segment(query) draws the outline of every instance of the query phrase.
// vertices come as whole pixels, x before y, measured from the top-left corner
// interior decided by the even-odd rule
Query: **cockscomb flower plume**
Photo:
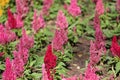
[[[9,58],[6,58],[5,66],[6,66],[5,70],[2,75],[2,80],[17,80],[16,77],[16,75],[13,70],[12,64]]]
[[[22,43],[22,47],[27,48],[25,49],[29,49],[32,48],[34,44],[34,40],[33,37],[29,37],[26,33],[26,30],[24,28],[22,31],[22,37],[20,39],[20,43],[18,44],[18,48]]]
[[[22,18],[26,16],[29,11],[29,7],[28,0],[15,0],[16,2],[16,10],[17,14],[21,16]]]
[[[100,20],[98,15],[96,14],[94,18],[94,22],[95,36],[95,42],[97,50],[101,50],[102,48],[104,54],[105,52],[106,54],[105,42],[104,41],[104,37],[102,31],[100,27]]]
[[[97,0],[96,6],[95,10],[98,15],[100,15],[104,14],[104,5],[102,1],[103,0]]]
[[[91,66],[89,63],[85,72],[85,75],[83,80],[100,80],[100,77],[98,75],[97,76],[95,72],[98,70],[92,66]]]
[[[52,52],[52,46],[51,45],[48,45],[48,47],[47,47],[47,51],[46,51],[45,57],[44,57],[44,64],[45,64],[45,68],[47,72],[48,78],[49,80],[53,80],[53,75],[51,75],[55,73],[55,70],[54,69],[56,67],[56,61],[57,61],[57,58],[56,55],[53,54],[53,52]],[[51,73],[53,73],[51,74]]]
[[[68,7],[68,11],[71,15],[75,17],[81,14],[81,10],[79,6],[77,4],[77,0],[71,0],[70,6]]]
[[[17,25],[17,22],[14,16],[10,10],[9,7],[7,11],[8,17],[7,24],[9,25],[7,27],[11,29],[15,29]]]
[[[16,34],[13,32],[7,29],[1,24],[0,27],[0,44],[4,45],[5,44],[9,42],[14,41],[16,38]]]
[[[120,57],[120,45],[118,44],[117,37],[115,35],[112,40],[111,48],[110,49],[113,55],[116,56]]]
[[[14,54],[14,58],[12,62],[13,64],[14,71],[17,77],[21,77],[23,75],[24,69],[24,63],[21,55],[22,51],[21,53],[16,51],[14,51],[13,54]]]
[[[67,31],[60,29],[62,30],[58,30],[56,29],[54,37],[52,41],[53,49],[56,50],[62,50],[63,45],[67,42],[68,38],[67,35]]]
[[[54,2],[54,0],[43,0],[43,3],[42,14],[48,15],[49,14],[49,10],[52,5]]]
[[[40,16],[37,15],[37,11],[35,9],[34,11],[34,15],[32,23],[32,29],[33,29],[35,33],[39,31],[38,30],[41,28],[44,28],[45,24],[45,22],[41,14],[40,15]]]
[[[59,10],[58,12],[56,24],[58,28],[62,29],[66,29],[68,27],[68,23],[66,18],[63,12],[61,11],[63,10]]]

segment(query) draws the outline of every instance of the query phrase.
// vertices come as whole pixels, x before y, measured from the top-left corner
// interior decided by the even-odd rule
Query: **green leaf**
[[[115,67],[116,75],[120,70],[120,62],[118,62]]]

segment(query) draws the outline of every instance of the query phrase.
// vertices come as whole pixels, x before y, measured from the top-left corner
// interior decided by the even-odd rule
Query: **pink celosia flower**
[[[102,51],[98,50],[97,49],[94,42],[92,40],[90,43],[90,64],[93,65],[99,62],[101,54],[101,52]]]
[[[112,40],[112,42],[111,49],[110,49],[113,55],[116,56],[120,57],[120,47],[117,41],[117,37],[115,35]]]
[[[34,12],[33,22],[32,23],[32,27],[35,33],[41,28],[44,28],[45,24],[45,22],[41,14],[39,15],[41,16],[38,16],[36,10]]]
[[[97,50],[102,49],[104,54],[105,52],[106,54],[106,51],[104,39],[102,31],[100,27],[100,20],[98,15],[96,14],[94,18],[94,22],[95,36],[95,42]]]
[[[92,66],[91,66],[89,63],[85,72],[85,75],[83,80],[100,80],[100,77],[98,75],[97,76],[95,72],[98,70]]]
[[[18,44],[18,48],[22,43],[22,47],[29,49],[33,47],[34,43],[34,41],[33,37],[29,37],[26,33],[25,29],[23,29],[22,32],[22,37],[20,39],[20,43]]]
[[[73,76],[69,78],[62,78],[62,80],[77,80],[77,76]]]
[[[68,11],[71,15],[75,17],[81,14],[81,10],[79,6],[77,4],[77,0],[71,0],[71,3],[69,7],[68,6]]]
[[[26,16],[29,11],[29,7],[28,0],[16,0],[16,10],[18,15],[22,17]]]
[[[116,0],[116,9],[120,14],[120,0]]]
[[[8,17],[7,24],[8,24],[7,28],[12,29],[16,28],[17,24],[16,20],[9,8],[8,7],[7,15],[8,13]]]
[[[5,29],[3,25],[1,25],[0,28],[1,29],[0,32],[0,44],[2,44],[3,45],[16,39],[16,34],[13,32],[9,30]]]
[[[22,51],[21,53],[19,52],[14,51],[13,54],[14,54],[14,58],[12,62],[13,64],[14,71],[17,77],[21,77],[23,75],[24,69],[24,63],[22,58],[21,55]]]
[[[57,17],[57,19],[56,23],[57,27],[59,27],[61,29],[66,29],[68,27],[68,23],[66,18],[63,12],[61,11],[63,10],[59,10]]]
[[[5,70],[2,75],[2,80],[17,80],[16,77],[15,72],[14,74],[13,68],[11,62],[9,58],[6,58],[6,61],[5,66],[6,66]]]
[[[23,17],[18,14],[14,14],[14,18],[15,17],[17,22],[17,26],[15,27],[19,28],[23,27],[24,23],[22,19],[22,18]]]
[[[48,12],[54,1],[55,0],[43,0],[43,3],[42,14],[47,15],[50,13]]]
[[[48,77],[45,67],[45,64],[42,64],[42,80],[49,80]]]
[[[98,0],[96,4],[96,8],[95,9],[97,14],[100,15],[104,14],[104,6],[102,0]]]
[[[63,45],[67,42],[68,38],[67,35],[67,31],[60,29],[62,30],[58,30],[56,29],[54,37],[52,42],[53,48],[53,49],[58,50],[62,50]]]
[[[56,63],[57,59],[56,54],[55,56],[52,52],[52,46],[50,45],[48,45],[46,53],[44,59],[45,68],[47,72],[48,78],[49,80],[53,80],[53,75],[50,73],[53,73],[54,75],[55,71],[54,68],[56,67]]]

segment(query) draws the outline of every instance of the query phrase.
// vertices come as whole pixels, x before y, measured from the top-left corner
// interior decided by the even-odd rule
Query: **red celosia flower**
[[[66,18],[63,12],[61,11],[63,10],[59,10],[57,17],[57,19],[56,23],[57,27],[59,27],[61,29],[66,29],[68,27],[68,23]]]
[[[116,9],[120,14],[120,0],[116,0]]]
[[[12,29],[16,28],[17,24],[16,20],[13,15],[11,11],[10,10],[9,8],[7,12],[8,16],[8,21],[7,19],[8,23],[8,28]]]
[[[43,64],[42,67],[42,80],[49,80],[48,77],[45,67],[45,64]]]
[[[71,15],[75,17],[81,14],[81,10],[79,6],[77,4],[77,0],[71,0],[71,3],[69,7],[68,6],[68,11]]]
[[[6,61],[5,66],[6,66],[5,70],[2,75],[2,80],[17,80],[16,77],[16,75],[13,70],[14,68],[13,69],[12,64],[9,58],[6,58]]]
[[[52,52],[52,46],[50,45],[48,45],[46,53],[44,59],[45,67],[48,75],[48,79],[51,80],[53,80],[53,74],[52,76],[51,72],[54,73],[54,69],[56,65],[57,58]]]
[[[35,33],[39,31],[38,30],[41,28],[44,28],[45,24],[45,22],[41,14],[39,15],[41,16],[37,16],[37,13],[35,9],[34,13],[33,22],[32,23],[32,27]]]
[[[23,60],[21,56],[21,53],[24,54],[21,52],[22,53],[15,51],[13,52],[14,54],[14,58],[12,62],[13,64],[14,71],[17,77],[21,77],[24,71],[24,64]]]
[[[91,0],[96,4],[98,0]]]
[[[62,50],[63,45],[67,42],[68,38],[67,35],[67,31],[65,30],[60,29],[62,30],[58,30],[56,29],[54,37],[52,42],[53,48],[53,49],[58,50]]]
[[[42,14],[48,15],[48,12],[54,1],[55,0],[43,0],[43,3]]]
[[[25,48],[29,49],[33,47],[34,43],[34,39],[33,38],[28,36],[26,33],[25,29],[23,29],[22,32],[22,37],[20,39],[20,43],[18,44],[18,48],[21,44],[23,48]]]
[[[95,9],[97,14],[100,15],[102,15],[104,12],[104,6],[102,0],[98,0],[96,4],[96,9]]]
[[[110,49],[113,55],[116,56],[120,57],[120,47],[117,41],[117,37],[115,35],[112,40],[112,42],[111,49]]]
[[[21,16],[22,17],[26,16],[29,11],[29,7],[28,0],[16,0],[16,6],[17,14]]]
[[[95,72],[98,70],[92,66],[91,66],[89,63],[85,72],[85,75],[83,80],[100,80],[100,77],[98,75],[97,76]]]

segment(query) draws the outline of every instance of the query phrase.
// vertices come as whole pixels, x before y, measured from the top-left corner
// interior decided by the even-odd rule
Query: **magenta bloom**
[[[42,80],[49,80],[48,77],[45,67],[45,64],[43,62],[42,67]]]
[[[43,3],[42,14],[47,15],[49,14],[49,10],[52,5],[54,2],[54,0],[43,0]]]
[[[17,24],[17,22],[15,18],[9,8],[7,12],[8,16],[8,21],[7,19],[8,22],[8,26],[6,27],[12,29],[16,28]]]
[[[94,18],[94,22],[95,36],[95,42],[97,50],[98,50],[102,49],[104,54],[105,53],[106,53],[105,43],[102,31],[100,27],[100,20],[98,15],[96,14]]]
[[[56,23],[57,27],[61,29],[65,29],[68,28],[68,23],[66,18],[63,12],[61,11],[63,10],[59,10],[57,17],[57,19]]]
[[[117,37],[115,35],[112,40],[111,48],[110,49],[113,55],[116,56],[120,57],[120,45],[118,44]]]
[[[24,23],[22,20],[22,17],[20,15],[16,14],[13,15],[11,11],[10,10],[9,8],[8,10],[8,19],[5,24],[6,28],[11,29],[15,29],[23,27]]]
[[[5,66],[6,66],[5,70],[2,75],[2,80],[17,80],[16,77],[16,76],[13,70],[14,68],[13,69],[12,64],[9,58],[6,58],[6,61]]]
[[[71,0],[71,3],[69,7],[68,6],[68,11],[71,15],[75,17],[81,14],[81,10],[79,6],[77,4],[77,0]]]
[[[20,39],[20,44],[19,42],[18,47],[22,46],[24,48],[28,49],[32,48],[34,44],[34,40],[33,37],[29,37],[26,33],[25,29],[23,29],[22,32],[22,37]]]
[[[95,10],[98,15],[100,15],[104,14],[104,5],[102,1],[103,0],[98,0],[96,4],[96,6]]]
[[[16,8],[17,14],[21,16],[22,17],[26,16],[29,11],[29,2],[28,4],[29,0],[16,0]]]
[[[120,14],[120,0],[116,0],[116,9]]]
[[[5,29],[3,25],[0,25],[0,44],[4,45],[5,44],[9,42],[14,41],[16,38],[16,34],[13,32],[9,30]]]
[[[23,75],[24,69],[24,63],[22,58],[21,53],[24,54],[21,52],[22,53],[14,51],[13,54],[14,52],[14,58],[12,62],[13,64],[14,71],[17,77],[21,77]]]
[[[88,64],[87,68],[85,72],[85,75],[83,80],[100,80],[100,77],[98,75],[97,76],[95,72],[97,71],[96,68],[95,68],[89,64]]]
[[[60,29],[62,30],[58,30],[56,29],[54,37],[52,42],[53,48],[53,49],[58,50],[62,50],[63,45],[67,42],[68,38],[67,35],[67,31]]]
[[[52,76],[51,71],[54,75],[55,72],[54,69],[56,66],[57,59],[56,55],[53,54],[52,50],[52,46],[50,45],[48,45],[46,53],[44,59],[45,68],[47,72],[48,78],[49,80],[53,80],[53,74]]]
[[[41,16],[38,16],[36,10],[34,11],[34,15],[32,23],[32,28],[36,34],[36,31],[37,33],[40,28],[44,28],[45,24],[45,22],[41,14],[39,15]]]
[[[90,64],[92,65],[97,64],[100,60],[101,55],[102,51],[101,50],[97,50],[95,43],[92,41],[90,43]]]

